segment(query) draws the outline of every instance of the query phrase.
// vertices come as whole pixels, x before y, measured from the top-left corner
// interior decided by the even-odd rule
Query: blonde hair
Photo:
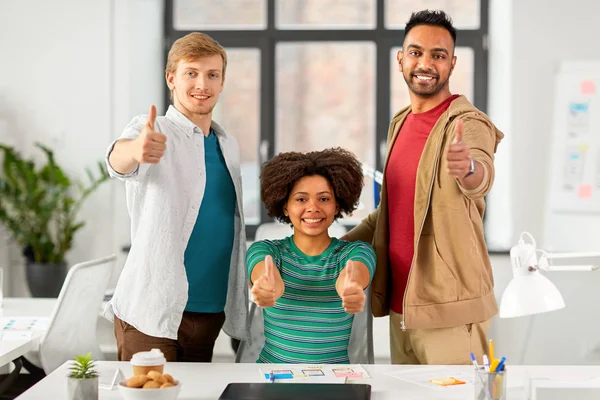
[[[189,62],[201,57],[216,55],[220,55],[223,61],[222,79],[225,79],[225,72],[227,64],[227,55],[224,48],[210,36],[199,32],[193,32],[175,41],[168,54],[167,62],[165,72],[174,74],[180,61]]]

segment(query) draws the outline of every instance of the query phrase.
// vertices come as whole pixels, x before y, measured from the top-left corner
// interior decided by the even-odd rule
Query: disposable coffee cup
[[[164,355],[160,349],[152,349],[151,351],[141,352],[135,353],[132,358],[130,362],[133,368],[133,375],[145,375],[151,371],[156,371],[162,374],[164,369],[164,365],[166,362]]]

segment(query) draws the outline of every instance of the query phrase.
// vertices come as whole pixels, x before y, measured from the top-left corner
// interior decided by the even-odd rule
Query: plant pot
[[[82,379],[67,377],[67,400],[98,400],[98,377]]]
[[[47,297],[54,298],[58,297],[67,273],[65,262],[59,263],[37,263],[28,261],[26,265],[26,275],[29,289],[31,293],[32,297]]]

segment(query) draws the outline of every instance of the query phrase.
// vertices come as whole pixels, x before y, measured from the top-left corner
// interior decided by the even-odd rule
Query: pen
[[[502,357],[495,370],[493,371],[496,372],[501,372],[503,369],[505,364],[506,358],[504,357]]]
[[[489,358],[490,362],[493,362],[495,360],[494,347],[493,340],[491,339],[489,339],[489,351],[490,355]]]
[[[498,359],[494,359],[491,364],[490,367],[490,372],[495,372],[499,363],[499,361]]]
[[[485,353],[483,356],[483,361],[486,372],[490,372],[490,365],[488,357]]]
[[[492,400],[491,395],[486,389],[487,387],[485,380],[483,378],[482,374],[479,372],[480,368],[473,353],[471,351],[470,356],[472,363],[475,367],[476,368],[475,373],[479,378],[481,382],[482,386],[482,391],[485,393],[486,397]]]

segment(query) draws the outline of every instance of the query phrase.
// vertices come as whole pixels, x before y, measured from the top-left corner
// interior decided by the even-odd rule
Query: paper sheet
[[[474,374],[460,371],[445,367],[422,367],[424,368],[405,369],[388,373],[387,375],[397,379],[403,380],[408,382],[435,390],[449,391],[450,390],[466,390],[472,393],[473,391],[473,384]],[[433,379],[438,379],[447,378],[452,377],[465,382],[465,384],[448,386],[442,386],[429,382]]]
[[[274,376],[274,382],[283,383],[287,382],[328,383],[345,383],[346,379],[364,379],[370,377],[364,368],[360,365],[312,365],[308,367],[283,368],[279,369],[271,368],[260,368],[261,377],[266,381],[271,381],[271,372]]]
[[[32,338],[32,331],[10,331],[6,330],[8,331],[0,331],[0,340],[28,340]]]
[[[27,317],[8,317],[6,318],[0,318],[0,324],[1,328],[0,331],[47,331],[49,323],[49,318]]]

